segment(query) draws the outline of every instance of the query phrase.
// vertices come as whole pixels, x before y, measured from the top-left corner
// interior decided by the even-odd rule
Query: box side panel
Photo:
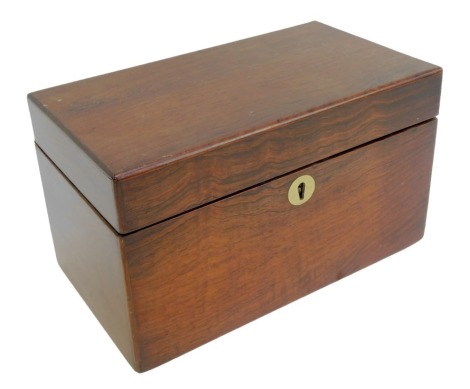
[[[167,164],[155,170],[121,179],[117,183],[117,202],[122,222],[122,231],[126,232],[136,230],[257,184],[381,137],[428,120],[438,115],[442,73],[434,74],[390,89],[382,90],[323,111],[281,127],[273,128],[227,144],[212,150]]]
[[[114,184],[112,178],[93,161],[72,139],[63,129],[40,109],[35,102],[28,98],[28,102],[35,136],[35,141],[41,148],[53,161],[82,194],[87,198],[100,213],[115,229],[119,229],[119,224],[114,192]]]
[[[433,120],[274,180],[125,237],[124,243],[134,304],[136,333],[140,349],[141,367],[146,370],[161,364],[324,286],[367,266],[412,244],[421,238],[424,232],[437,120]],[[311,200],[296,208],[288,202],[288,190],[294,179],[305,174],[311,175],[316,180],[316,188]]]
[[[36,147],[54,245],[59,264],[71,282],[131,365],[136,368],[136,363],[130,322],[124,270],[121,253],[120,238],[97,214],[40,149]]]

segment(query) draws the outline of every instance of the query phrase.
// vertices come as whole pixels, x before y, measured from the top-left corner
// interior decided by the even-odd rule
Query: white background
[[[469,106],[469,21],[460,1],[305,1],[262,2],[152,1],[11,1],[1,2],[0,15],[1,210],[0,293],[0,388],[40,387],[225,388],[266,387],[293,388],[470,388],[470,372],[469,169],[470,165]],[[33,134],[26,102],[28,92],[312,21],[317,20],[443,67],[444,81],[427,228],[424,239],[410,248],[145,374],[138,374],[132,370],[60,270],[55,258],[33,143]]]

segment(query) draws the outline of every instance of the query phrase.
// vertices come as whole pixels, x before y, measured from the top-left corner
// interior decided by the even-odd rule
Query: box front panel
[[[117,205],[123,225],[121,232],[127,233],[147,226],[231,194],[328,157],[432,118],[438,113],[441,81],[441,72],[407,84],[376,92],[364,98],[354,100],[338,105],[332,110],[321,111],[294,122],[249,136],[191,157],[185,158],[144,174],[117,181]]]
[[[367,266],[419,240],[424,231],[437,120],[433,120],[318,163],[146,229],[126,236],[124,247],[129,276],[135,322],[135,339],[139,351],[142,370],[150,369],[324,286]],[[302,205],[292,205],[288,198],[288,191],[295,179],[307,174],[315,179],[315,190],[311,198]]]

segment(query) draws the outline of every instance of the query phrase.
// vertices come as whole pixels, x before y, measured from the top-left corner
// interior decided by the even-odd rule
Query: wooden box
[[[149,370],[282,306],[413,244],[423,236],[425,224],[442,75],[441,68],[315,22],[276,32],[32,93],[28,96],[45,196],[56,253],[60,266],[132,366],[138,371]]]

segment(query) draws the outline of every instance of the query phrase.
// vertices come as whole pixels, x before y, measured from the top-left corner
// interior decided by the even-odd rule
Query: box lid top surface
[[[342,103],[440,71],[438,67],[316,22],[307,24],[107,74],[31,93],[29,98],[51,118],[113,179],[120,180],[180,160],[299,119]]]

